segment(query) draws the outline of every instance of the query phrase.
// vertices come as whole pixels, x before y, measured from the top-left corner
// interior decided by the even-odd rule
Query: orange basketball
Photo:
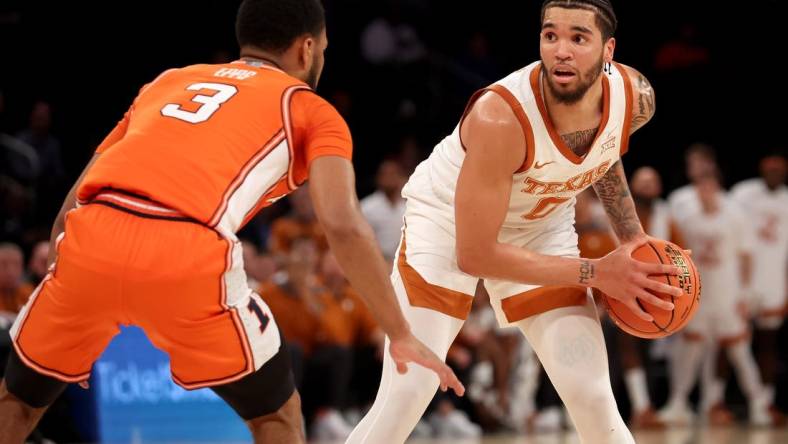
[[[678,266],[681,270],[681,274],[677,276],[661,275],[651,275],[651,279],[657,280],[682,289],[685,293],[680,298],[665,294],[652,292],[664,300],[671,301],[674,305],[674,310],[668,311],[654,306],[638,299],[638,304],[655,319],[650,322],[644,321],[638,317],[627,307],[619,301],[604,295],[603,299],[606,304],[608,313],[619,328],[635,336],[643,338],[654,339],[668,336],[684,327],[693,316],[700,304],[701,283],[699,274],[693,262],[683,249],[670,242],[651,238],[649,242],[634,251],[632,257],[637,260],[644,262],[671,264]]]

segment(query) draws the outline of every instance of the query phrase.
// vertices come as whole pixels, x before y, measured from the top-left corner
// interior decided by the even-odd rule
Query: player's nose
[[[556,46],[556,50],[555,57],[560,61],[564,61],[572,59],[572,54],[570,48],[569,42],[560,38]]]

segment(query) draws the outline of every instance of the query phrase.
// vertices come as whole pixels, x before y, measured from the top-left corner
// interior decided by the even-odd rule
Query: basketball
[[[642,309],[653,317],[653,321],[649,322],[642,320],[621,302],[606,295],[602,298],[605,302],[608,314],[618,327],[630,334],[641,338],[654,339],[668,336],[684,327],[693,316],[699,307],[700,301],[701,286],[700,277],[694,264],[688,254],[681,248],[674,244],[667,241],[656,239],[652,239],[634,251],[632,257],[637,260],[644,262],[668,264],[672,263],[681,269],[681,274],[677,276],[661,275],[653,275],[649,278],[683,289],[684,295],[680,297],[674,297],[670,295],[659,293],[654,293],[659,297],[674,304],[674,309],[670,311],[659,308],[640,300],[638,302]]]

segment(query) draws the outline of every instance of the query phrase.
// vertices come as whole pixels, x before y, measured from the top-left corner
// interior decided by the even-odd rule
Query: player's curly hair
[[[254,46],[264,50],[279,53],[286,51],[297,37],[307,34],[314,36],[319,35],[325,27],[325,12],[320,0],[243,0],[239,8],[236,20],[236,36],[239,46]]]
[[[596,24],[600,29],[604,41],[606,41],[614,35],[617,27],[617,19],[612,5],[609,0],[544,0],[541,9],[541,20],[543,23],[546,9],[550,7],[558,7],[570,9],[583,9],[595,12]]]

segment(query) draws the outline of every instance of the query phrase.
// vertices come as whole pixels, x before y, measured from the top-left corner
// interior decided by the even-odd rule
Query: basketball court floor
[[[634,433],[636,444],[788,444],[788,428],[774,429],[760,429],[741,427],[722,427],[720,428],[686,428],[661,431],[642,431]],[[430,439],[409,440],[406,444],[581,444],[575,433],[560,433],[558,434],[542,434],[526,436],[493,436],[485,437],[479,440],[468,440],[448,439],[442,440]]]
[[[788,444],[788,429],[781,429],[777,430],[737,428],[728,428],[704,429],[682,429],[663,431],[638,432],[634,434],[637,444]],[[544,434],[518,437],[514,436],[486,437],[480,440],[416,440],[408,441],[408,444],[581,444],[575,433],[561,433],[559,434]]]

